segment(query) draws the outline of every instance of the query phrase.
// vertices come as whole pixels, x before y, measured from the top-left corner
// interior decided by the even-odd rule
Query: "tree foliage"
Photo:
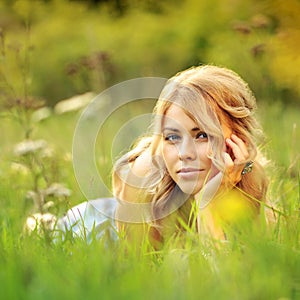
[[[23,98],[25,92],[36,98],[41,98],[52,104],[64,98],[91,90],[98,92],[117,82],[139,76],[158,76],[169,77],[178,71],[190,66],[205,63],[220,64],[235,70],[247,80],[260,99],[269,100],[280,99],[291,102],[300,102],[300,60],[298,52],[300,41],[299,1],[295,0],[262,0],[227,1],[215,0],[156,1],[152,0],[134,1],[119,0],[85,1],[50,0],[45,1],[15,0],[0,3],[1,67],[0,71],[2,92],[2,99]]]

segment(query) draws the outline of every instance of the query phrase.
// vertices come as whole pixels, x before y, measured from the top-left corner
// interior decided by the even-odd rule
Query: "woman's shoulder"
[[[145,177],[150,174],[153,166],[152,163],[152,158],[150,149],[146,149],[141,155],[137,157],[135,161],[131,163],[131,168],[133,175],[141,177]]]
[[[152,166],[151,159],[151,154],[150,149],[147,149],[139,155],[135,160],[123,166],[114,175],[113,186],[114,194],[118,199],[123,200],[129,202],[150,202],[149,197],[147,191],[149,184],[149,179],[148,177],[151,173]]]

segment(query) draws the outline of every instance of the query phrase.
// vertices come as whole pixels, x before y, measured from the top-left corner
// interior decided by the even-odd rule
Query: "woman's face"
[[[167,111],[164,118],[162,129],[163,138],[162,147],[163,158],[167,169],[171,177],[183,192],[189,194],[195,194],[199,192],[205,182],[214,176],[219,171],[212,165],[212,161],[208,157],[210,149],[208,137],[204,130],[197,125],[179,106],[173,104]]]

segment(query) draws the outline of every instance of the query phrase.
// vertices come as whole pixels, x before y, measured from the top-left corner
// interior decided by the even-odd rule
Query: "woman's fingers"
[[[234,166],[234,163],[230,155],[226,152],[225,151],[223,156],[226,169],[231,168],[235,167]]]
[[[239,149],[244,156],[247,157],[249,156],[248,150],[245,142],[237,136],[234,134],[232,134],[231,137],[232,141],[238,145]]]
[[[242,178],[242,172],[246,162],[249,158],[249,153],[246,145],[244,141],[235,135],[232,134],[230,138],[226,139],[226,144],[229,151],[223,153],[223,157],[225,166],[225,172],[215,176],[209,180],[209,181],[205,186],[205,196],[207,196],[202,199],[210,198],[211,194],[216,192],[222,184],[225,189],[231,188],[237,184]],[[220,183],[223,182],[223,184]]]
[[[242,176],[241,174],[246,162],[248,161],[250,156],[247,147],[246,143],[236,135],[232,134],[231,137],[226,139],[226,144],[230,151],[231,155],[227,154],[229,153],[224,153],[224,161],[226,169],[226,174],[228,179],[231,183],[235,185],[236,184],[240,181]]]
[[[231,150],[233,155],[232,160],[233,160],[235,164],[244,164],[249,158],[249,153],[246,145],[244,141],[235,135],[233,134],[232,133],[231,137],[226,139],[226,144]]]
[[[223,158],[224,156],[225,169],[224,176],[225,182],[230,183],[230,185],[236,185],[241,179],[241,172],[242,174],[243,165],[239,164],[240,165],[235,164],[231,157],[228,153],[224,152]]]

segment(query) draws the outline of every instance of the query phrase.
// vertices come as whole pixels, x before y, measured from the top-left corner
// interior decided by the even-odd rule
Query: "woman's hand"
[[[246,163],[250,160],[250,155],[248,151],[246,143],[244,141],[234,134],[231,134],[230,138],[226,138],[225,142],[227,147],[227,151],[224,154],[225,170],[224,174],[225,178],[224,178],[226,182],[234,186],[241,180],[242,176],[242,172],[244,168]]]
[[[199,206],[202,210],[212,199],[221,194],[231,189],[241,180],[242,176],[242,172],[244,168],[247,161],[249,161],[250,157],[247,147],[244,141],[238,137],[234,133],[230,137],[225,140],[227,148],[227,150],[224,154],[224,158],[225,168],[224,172],[216,172],[212,169],[212,173],[216,175],[209,179],[198,194],[194,196],[196,200],[199,201]],[[214,166],[211,168],[215,168]]]

